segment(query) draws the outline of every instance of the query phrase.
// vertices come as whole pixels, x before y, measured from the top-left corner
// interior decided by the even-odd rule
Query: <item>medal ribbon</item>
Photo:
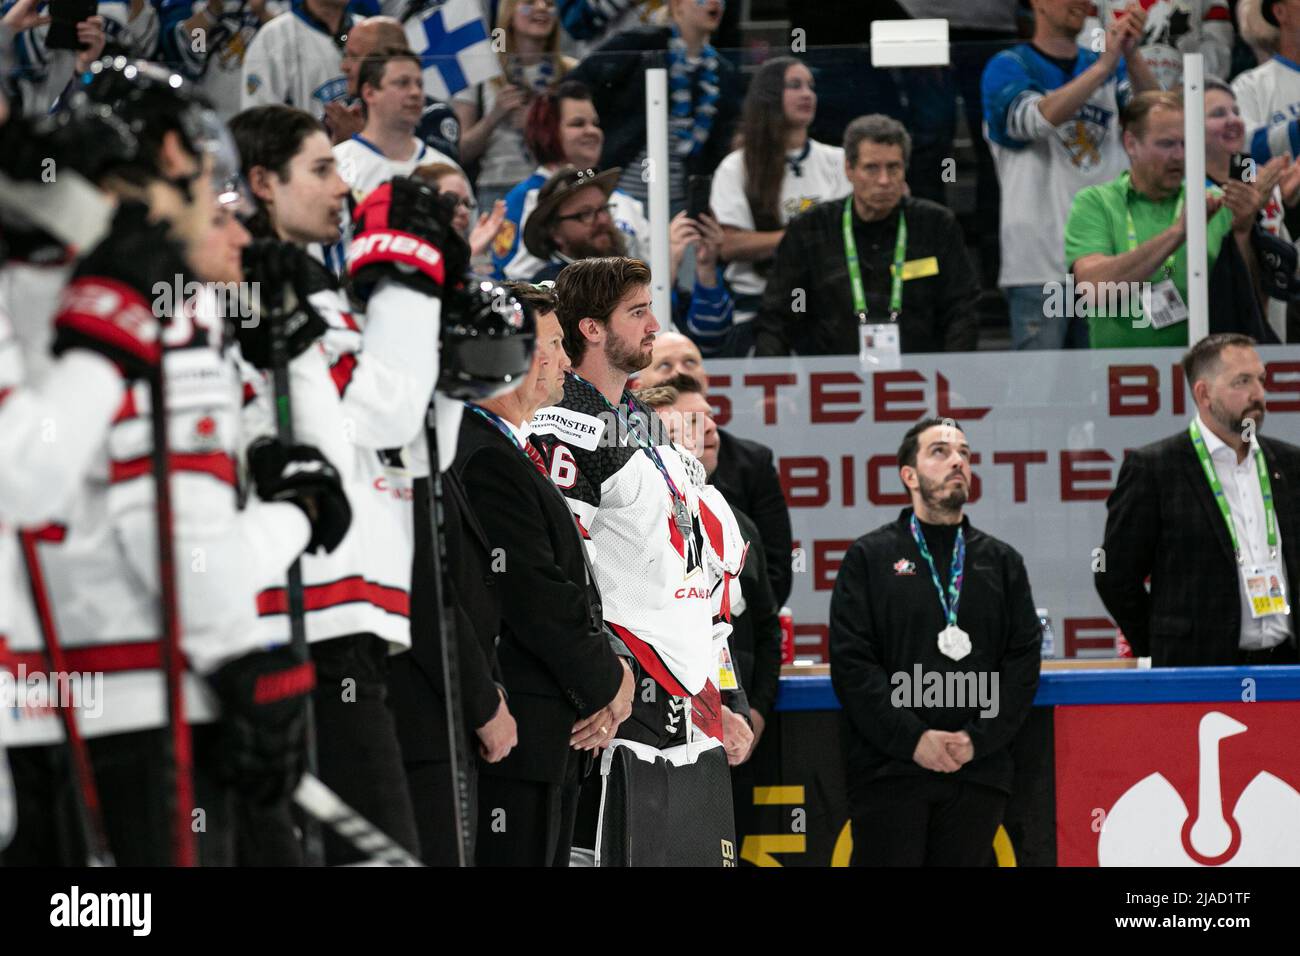
[[[1244,561],[1237,532],[1226,497],[1201,433],[1198,421],[1193,418],[1188,429],[1197,457],[1208,480],[1217,505],[1225,521],[1237,563]],[[1277,554],[1277,525],[1270,480],[1261,448],[1254,453],[1257,474],[1263,502],[1268,546],[1271,559]]]
[[[549,480],[549,474],[540,453],[530,444],[526,442],[521,442],[513,430],[497,415],[470,402],[464,402],[467,408],[477,413],[492,424],[518,448],[538,471]]]
[[[1130,210],[1126,204],[1126,219],[1128,251],[1136,250],[1138,244],[1135,226]],[[1162,266],[1162,278],[1166,279],[1172,276],[1174,259],[1176,254],[1177,250],[1169,255]],[[1175,207],[1171,224],[1176,223],[1182,211],[1186,192],[1180,194]]]
[[[955,539],[952,557],[949,583],[947,589],[942,585],[932,556],[924,537],[915,513],[910,518],[909,526],[913,537],[923,558],[930,569],[948,625],[955,627],[964,574],[965,543],[963,530],[959,528]]]
[[[853,300],[853,307],[862,324],[866,324],[868,311],[861,276],[860,264],[852,224],[852,195],[845,200],[842,224],[844,246]],[[890,319],[895,322],[901,311],[903,277],[907,240],[907,228],[904,215],[900,208],[893,264],[891,272]]]
[[[575,372],[570,372],[573,378],[589,388],[599,396],[609,410],[615,414],[619,422],[640,450],[644,451],[659,471],[667,484],[671,497],[674,501],[687,502],[684,493],[676,486],[656,448],[648,441],[643,439],[619,407],[613,406],[598,388]],[[632,400],[629,396],[628,404],[629,414],[632,410]]]

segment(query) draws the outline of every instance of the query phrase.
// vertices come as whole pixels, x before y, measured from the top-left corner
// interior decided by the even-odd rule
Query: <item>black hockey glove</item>
[[[261,500],[293,502],[305,512],[312,526],[312,536],[306,550],[314,553],[322,549],[330,553],[338,546],[350,526],[352,513],[338,473],[331,463],[314,447],[299,444],[287,449],[278,439],[260,438],[249,445],[247,457],[256,490]]]
[[[270,369],[273,365],[272,336],[278,333],[284,337],[286,363],[299,355],[327,331],[328,325],[309,301],[309,295],[333,286],[329,273],[302,249],[290,243],[266,239],[253,242],[242,252],[245,280],[256,285],[259,314],[239,323],[236,334],[243,357],[257,368]]]
[[[220,700],[223,709],[216,770],[218,777],[258,805],[270,805],[287,798],[295,789],[305,768],[305,739],[307,699],[316,682],[312,662],[297,662],[291,649],[284,647],[267,652],[254,652],[228,663],[207,678]]]

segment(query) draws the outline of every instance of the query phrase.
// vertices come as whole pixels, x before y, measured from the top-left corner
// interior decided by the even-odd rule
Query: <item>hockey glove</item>
[[[309,295],[332,286],[331,278],[323,267],[297,246],[276,240],[258,240],[244,249],[242,258],[246,281],[254,283],[259,305],[258,314],[253,321],[241,321],[236,331],[242,356],[257,368],[270,369],[273,365],[273,335],[283,335],[286,363],[304,351],[328,330],[327,323],[310,303]]]
[[[287,798],[297,785],[305,767],[305,739],[307,699],[316,682],[312,662],[297,662],[291,648],[283,647],[271,651],[250,653],[223,666],[207,678],[223,705],[216,764],[218,777],[257,804],[270,805]]]
[[[316,448],[305,445],[296,445],[288,448],[277,440],[263,437],[256,440],[248,447],[247,458],[257,492],[262,501],[290,501],[303,510],[312,526],[312,535],[307,550],[314,553],[322,548],[331,553],[343,539],[351,523],[352,513],[337,470]]]
[[[151,377],[161,362],[161,327],[172,311],[171,291],[188,271],[181,245],[171,238],[166,223],[149,222],[145,205],[127,201],[115,215],[109,235],[78,264],[64,293],[55,321],[54,354],[77,348],[94,351],[114,362],[128,379]]]
[[[369,192],[354,212],[354,236],[348,254],[348,269],[356,294],[365,302],[381,278],[390,277],[423,294],[437,295],[460,284],[468,268],[470,253],[468,245],[452,226],[454,205],[431,186],[411,177],[397,177]]]

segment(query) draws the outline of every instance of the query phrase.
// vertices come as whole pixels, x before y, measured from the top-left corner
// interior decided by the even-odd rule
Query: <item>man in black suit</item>
[[[1265,416],[1265,368],[1249,336],[1221,334],[1202,339],[1187,352],[1182,364],[1199,413],[1187,430],[1128,454],[1109,500],[1102,564],[1094,574],[1096,589],[1137,655],[1152,657],[1154,666],[1208,666],[1297,663],[1295,623],[1287,602],[1300,578],[1300,511],[1294,498],[1300,487],[1300,447],[1259,435]],[[1268,594],[1275,576],[1282,595]]]
[[[568,865],[581,781],[591,767],[591,757],[612,740],[619,725],[630,713],[635,685],[630,653],[604,627],[599,593],[586,562],[585,546],[566,500],[549,478],[539,452],[529,441],[527,425],[536,409],[560,400],[567,364],[552,291],[519,283],[507,283],[512,295],[531,306],[537,317],[537,345],[531,370],[515,392],[468,408],[462,423],[455,466],[495,555],[502,615],[498,654],[513,713],[518,717],[519,744],[505,760],[480,768],[478,865]]]
[[[411,651],[391,658],[388,687],[421,846],[421,860],[429,866],[454,866],[459,863],[453,809],[457,795],[449,764],[450,746],[440,639],[432,578],[428,478],[418,478],[414,488],[415,543],[411,596]],[[468,738],[465,753],[477,752],[486,766],[503,760],[517,742],[517,725],[505,696],[495,647],[501,616],[500,597],[491,568],[492,555],[487,536],[471,510],[463,486],[451,468],[442,474],[444,526],[457,640],[463,719]],[[464,768],[470,788],[471,811],[476,807],[477,765],[472,761]],[[473,839],[466,850],[472,860]],[[471,834],[477,820],[469,821]]]
[[[792,585],[792,532],[789,512],[775,467],[773,451],[761,443],[741,438],[719,427],[716,469],[710,475],[709,480],[735,509],[744,512],[757,526],[763,545],[768,577],[778,608],[787,603]],[[660,385],[677,375],[686,375],[698,381],[707,396],[709,381],[699,349],[688,337],[676,332],[662,332],[656,336],[650,365],[636,376],[637,387],[644,388]]]

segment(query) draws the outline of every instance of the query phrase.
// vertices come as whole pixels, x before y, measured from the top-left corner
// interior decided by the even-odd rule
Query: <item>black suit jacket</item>
[[[443,473],[444,524],[452,585],[461,678],[462,712],[469,742],[474,745],[474,730],[492,718],[500,703],[498,684],[500,675],[495,648],[500,619],[499,591],[491,567],[491,555],[487,537],[471,511],[460,480],[450,472]],[[416,479],[414,495],[415,544],[411,593],[411,651],[392,657],[389,678],[390,698],[404,762],[447,760],[449,746],[438,614],[430,564],[429,479]]]
[[[461,476],[472,507],[484,529],[491,547],[502,549],[498,575],[502,612],[501,635],[498,651],[511,708],[518,725],[518,745],[501,763],[481,766],[482,773],[561,784],[568,764],[577,754],[568,743],[573,723],[610,703],[623,680],[623,669],[608,639],[595,582],[587,574],[584,545],[563,494],[494,426],[476,413],[466,413],[462,422],[454,470]]]
[[[1236,664],[1240,636],[1241,612],[1238,572],[1228,532],[1186,431],[1129,453],[1121,468],[1116,486],[1108,500],[1108,516],[1103,546],[1106,569],[1093,572],[1097,592],[1138,656],[1152,656],[1154,666],[1223,666]],[[1300,448],[1262,435],[1258,438],[1270,475],[1291,599],[1300,580],[1300,511],[1294,498],[1300,490]],[[1150,594],[1142,583],[1150,575]]]
[[[792,568],[791,564],[792,534],[790,516],[774,464],[772,450],[759,443],[737,437],[719,428],[718,466],[708,480],[718,489],[733,508],[744,512],[758,529],[766,559],[767,572],[778,609],[787,603],[792,585]]]
[[[739,578],[745,605],[744,613],[732,617],[733,631],[729,642],[739,673],[739,681],[746,694],[748,706],[766,718],[771,715],[779,687],[781,660],[781,634],[778,605],[772,592],[766,568],[767,563],[758,529],[747,515],[733,505],[732,510],[744,540],[750,547]]]

